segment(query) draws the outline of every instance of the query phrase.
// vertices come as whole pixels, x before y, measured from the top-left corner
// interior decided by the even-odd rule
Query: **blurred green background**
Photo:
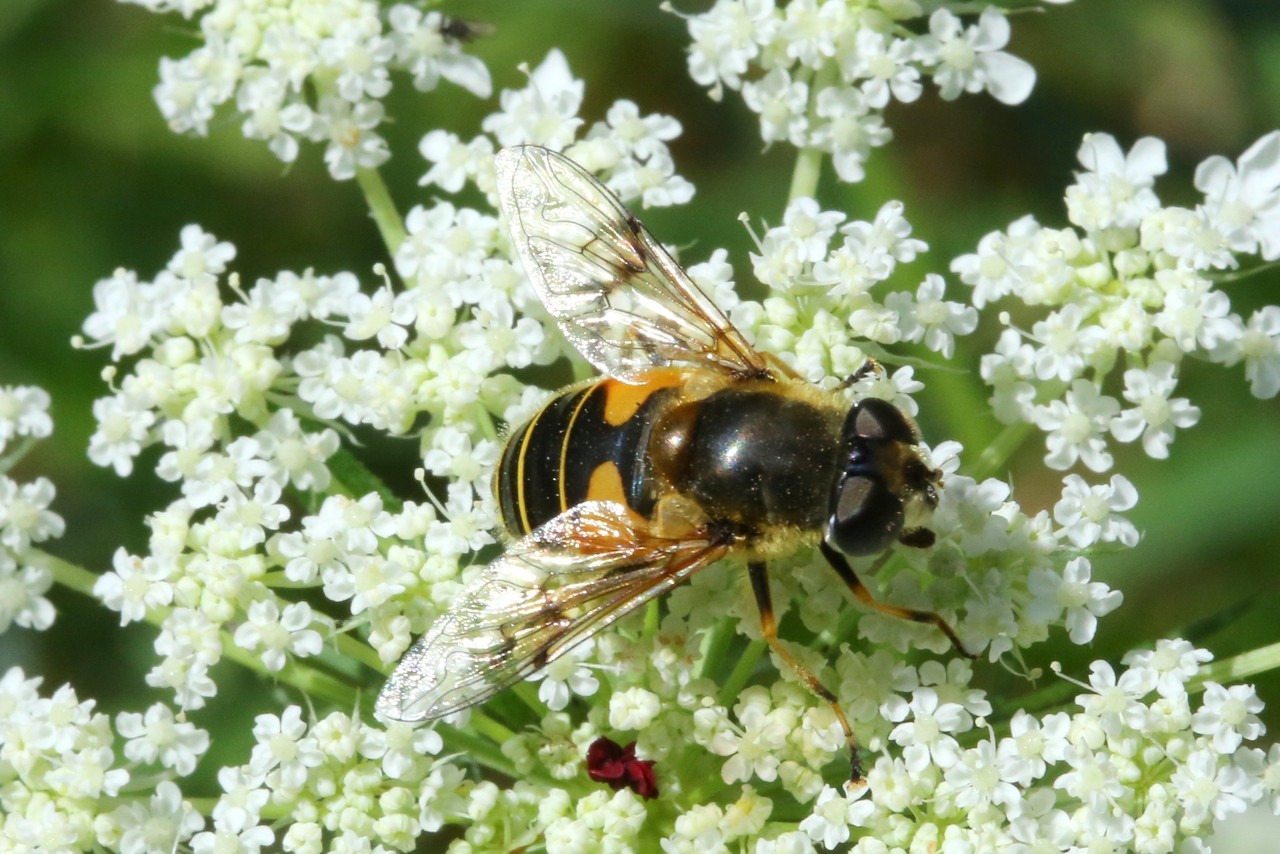
[[[92,307],[91,286],[123,265],[150,279],[176,249],[179,228],[194,222],[239,247],[236,267],[248,282],[281,269],[353,270],[364,278],[385,253],[354,183],[332,183],[312,147],[287,170],[259,143],[241,139],[237,120],[224,113],[208,139],[173,136],[150,99],[160,56],[182,56],[197,44],[191,23],[104,0],[5,0],[0,5],[0,384],[37,384],[52,392],[56,432],[17,468],[17,478],[52,477],[69,534],[50,549],[97,572],[107,568],[115,548],[145,549],[144,516],[169,501],[173,490],[147,473],[149,458],[125,481],[91,465],[85,455],[105,353],[73,351],[68,342]],[[1066,7],[1015,16],[1012,51],[1035,65],[1040,79],[1029,102],[1015,109],[973,95],[946,104],[931,95],[888,114],[898,141],[872,156],[865,184],[846,188],[825,174],[820,201],[857,217],[870,217],[887,198],[902,198],[917,233],[933,250],[907,273],[914,281],[1027,211],[1048,224],[1066,224],[1062,198],[1083,132],[1110,131],[1126,146],[1149,133],[1168,142],[1172,171],[1157,187],[1166,202],[1194,202],[1190,171],[1209,153],[1237,157],[1254,139],[1280,126],[1280,6],[1258,0],[1081,0]],[[1188,361],[1182,391],[1205,410],[1200,426],[1180,434],[1166,463],[1123,452],[1117,467],[1135,482],[1143,498],[1131,517],[1145,535],[1139,549],[1095,560],[1095,575],[1125,592],[1124,609],[1103,622],[1092,648],[1075,650],[1060,637],[1036,654],[1075,669],[1153,638],[1180,634],[1225,656],[1280,640],[1280,402],[1252,399],[1239,368],[1228,371]],[[756,123],[734,94],[714,104],[687,78],[684,23],[652,2],[475,2],[446,4],[445,11],[496,26],[473,50],[491,66],[497,89],[523,86],[517,64],[536,65],[551,47],[560,47],[588,88],[583,115],[593,121],[618,97],[679,118],[686,132],[672,147],[680,171],[698,187],[694,205],[645,215],[651,229],[695,261],[726,245],[746,283],[749,239],[735,218],[740,210],[776,223],[785,199],[794,152],[782,146],[762,154]],[[110,711],[142,707],[160,696],[141,681],[153,658],[150,627],[117,628],[114,616],[73,593],[54,591],[60,621],[45,635],[14,629],[0,637],[0,669],[18,662],[53,686],[67,680]],[[492,106],[449,88],[424,97],[400,81],[385,130],[395,154],[384,175],[402,210],[424,199],[415,140],[433,126],[472,136]],[[921,424],[928,439],[959,438],[975,454],[998,427],[982,411],[985,394],[975,372],[984,337],[960,352],[974,373],[927,375]],[[1035,445],[1013,460],[1011,474],[1027,510],[1052,506],[1061,475],[1044,471]],[[230,724],[267,709],[244,703],[234,664],[216,672],[223,692],[201,724],[223,717],[227,739],[247,738],[248,728]],[[1280,301],[1279,276],[1268,272],[1228,287],[1237,312]],[[1280,718],[1280,677],[1257,678],[1273,727]],[[407,471],[417,464],[408,443],[375,465]],[[709,4],[690,0],[678,5],[696,12]]]

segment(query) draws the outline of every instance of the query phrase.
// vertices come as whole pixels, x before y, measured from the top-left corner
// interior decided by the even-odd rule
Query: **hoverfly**
[[[477,575],[402,660],[377,699],[377,710],[390,720],[431,721],[474,705],[528,676],[629,612],[723,557],[745,560],[767,643],[811,691],[831,706],[850,746],[853,781],[861,778],[856,740],[836,697],[778,642],[766,563],[813,542],[859,600],[880,612],[937,626],[963,651],[959,639],[939,615],[875,602],[846,559],[883,552],[895,541],[924,547],[934,538],[921,523],[936,504],[942,474],[925,460],[913,419],[886,401],[868,397],[854,404],[803,380],[778,358],[756,351],[619,199],[593,176],[564,156],[539,146],[520,146],[500,151],[496,160],[500,205],[523,264],[541,300],[571,343],[604,376],[562,391],[507,439],[493,482],[502,518],[515,543]]]

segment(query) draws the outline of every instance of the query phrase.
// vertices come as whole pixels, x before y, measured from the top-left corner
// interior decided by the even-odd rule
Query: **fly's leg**
[[[894,617],[918,623],[925,623],[933,625],[945,634],[960,654],[971,659],[977,657],[966,649],[951,626],[939,615],[933,612],[886,604],[875,599],[868,588],[861,582],[843,554],[842,554],[824,542],[819,545],[823,555],[859,601],[876,611]]]
[[[818,677],[789,653],[778,640],[776,620],[773,609],[766,567],[763,562],[752,562],[747,566],[760,615],[762,635],[774,653],[795,672],[810,691],[830,706],[842,728],[848,745],[851,761],[850,784],[861,784],[863,780],[858,744],[848,720],[835,695],[821,683]]]

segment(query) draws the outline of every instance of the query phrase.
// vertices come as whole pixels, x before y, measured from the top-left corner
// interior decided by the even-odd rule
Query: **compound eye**
[[[865,398],[857,403],[850,412],[846,420],[844,431],[845,437],[869,440],[892,440],[910,444],[917,444],[918,436],[913,423],[902,411],[889,402],[876,398]]]
[[[889,547],[900,535],[903,523],[903,506],[901,500],[892,494],[879,477],[862,474],[852,474],[843,476],[836,486],[832,514],[828,522],[826,540],[841,552],[851,556],[864,556],[878,553]]]

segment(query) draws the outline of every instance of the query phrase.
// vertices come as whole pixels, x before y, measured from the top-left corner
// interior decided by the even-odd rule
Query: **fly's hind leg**
[[[842,728],[848,745],[851,761],[850,784],[860,784],[863,778],[858,744],[848,720],[835,695],[821,683],[818,677],[789,653],[778,640],[776,619],[774,614],[765,562],[752,562],[747,566],[760,615],[762,635],[776,655],[795,672],[810,691],[830,706]]]
[[[846,584],[857,599],[867,606],[883,614],[914,622],[931,624],[943,632],[961,655],[971,659],[978,657],[966,649],[952,627],[939,615],[933,612],[892,605],[877,601],[866,586],[862,583],[844,556],[823,541],[820,548],[825,558]]]

